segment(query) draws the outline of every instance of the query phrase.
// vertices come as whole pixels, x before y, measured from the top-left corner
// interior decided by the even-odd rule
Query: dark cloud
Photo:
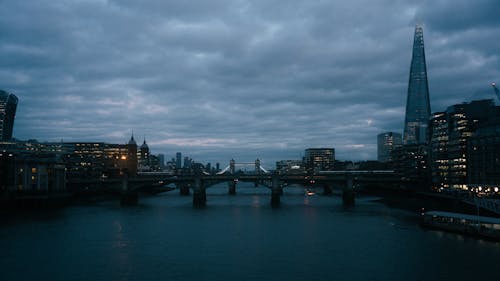
[[[141,138],[145,135],[154,153],[163,153],[171,158],[178,150],[200,161],[223,162],[233,158],[250,161],[259,156],[269,167],[278,159],[299,159],[305,148],[322,146],[335,147],[339,159],[374,159],[376,155],[376,135],[384,130],[402,131],[414,25],[423,22],[430,85],[432,111],[440,111],[452,104],[479,98],[494,98],[488,83],[500,77],[499,9],[493,1],[411,1],[368,0],[344,1],[247,1],[243,0],[167,1],[94,0],[90,1],[3,1],[0,7],[0,87],[20,97],[14,135],[20,139],[101,141],[125,143],[132,131]]]

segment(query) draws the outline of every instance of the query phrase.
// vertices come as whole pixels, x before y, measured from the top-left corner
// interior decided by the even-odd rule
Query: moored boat
[[[440,211],[430,211],[428,212],[422,213],[422,222],[424,226],[439,229],[487,238],[500,241],[500,218],[480,216]]]

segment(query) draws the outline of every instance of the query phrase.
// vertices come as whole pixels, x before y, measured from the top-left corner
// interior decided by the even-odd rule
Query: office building
[[[18,98],[14,95],[6,92],[0,89],[0,141],[10,141],[12,138],[14,122],[18,102]]]
[[[388,162],[392,161],[391,154],[394,148],[398,147],[402,145],[402,138],[401,134],[393,132],[386,132],[378,135],[377,138],[377,160],[381,162]]]
[[[488,157],[484,153],[488,151],[496,153],[492,147],[488,148],[492,143],[496,141],[496,136],[484,126],[495,120],[497,113],[497,109],[492,100],[480,100],[459,104],[448,107],[446,111],[434,113],[429,123],[430,149],[431,182],[434,189],[444,189],[448,188],[467,189],[470,172],[476,173],[476,179],[481,178],[480,169],[486,169],[485,165],[489,161],[491,166],[487,169],[493,169],[495,160],[479,160],[483,157]],[[473,155],[473,161],[474,165],[469,168],[469,155]],[[469,149],[472,140],[473,148]],[[483,125],[483,130],[477,130],[482,127]],[[471,170],[474,166],[477,167]]]
[[[175,164],[175,168],[177,169],[181,169],[182,167],[182,154],[181,152],[177,152],[176,155]]]
[[[305,150],[304,160],[305,166],[308,171],[321,171],[332,170],[334,166],[335,160],[335,148],[310,148]]]
[[[427,128],[430,115],[430,106],[428,82],[424,47],[423,30],[421,26],[416,26],[414,35],[413,50],[408,86],[405,121],[403,140],[403,144],[422,144],[427,142]]]

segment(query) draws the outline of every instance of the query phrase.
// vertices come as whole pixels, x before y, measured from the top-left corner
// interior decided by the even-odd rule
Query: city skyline
[[[19,97],[13,136],[20,139],[36,138],[41,141],[100,141],[125,144],[133,131],[140,140],[144,134],[153,154],[163,153],[170,158],[180,152],[202,162],[220,162],[232,158],[241,161],[261,160],[268,164],[281,159],[300,159],[305,149],[315,147],[333,147],[339,160],[376,160],[376,136],[385,131],[403,132],[406,97],[415,23],[423,23],[432,111],[441,111],[450,105],[476,99],[495,98],[490,83],[500,79],[497,35],[500,30],[499,9],[494,1],[421,1],[417,4],[412,1],[367,1],[306,3],[291,1],[284,6],[268,1],[237,2],[215,1],[192,4],[174,0],[167,3],[149,1],[142,6],[124,1],[69,3],[53,1],[30,3],[7,1],[0,9],[0,32],[4,34],[0,49],[0,88]]]

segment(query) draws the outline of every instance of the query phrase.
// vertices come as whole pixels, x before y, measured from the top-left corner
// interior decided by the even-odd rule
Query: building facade
[[[496,140],[495,134],[487,133],[488,129],[477,130],[492,122],[496,118],[497,110],[492,100],[479,100],[468,103],[459,104],[448,107],[446,111],[434,113],[429,123],[429,139],[431,178],[432,188],[437,190],[450,188],[461,189],[468,189],[467,184],[470,183],[470,174],[476,173],[476,177],[481,174],[480,170],[486,169],[486,159],[480,160],[481,158],[486,156],[485,151],[496,153],[492,145]],[[493,159],[488,169],[493,168],[495,160]],[[470,147],[472,141],[473,147]]]
[[[310,148],[305,150],[304,161],[305,166],[308,171],[320,171],[333,170],[335,161],[335,148]]]
[[[401,134],[393,132],[387,132],[377,135],[377,160],[381,162],[388,162],[392,161],[391,152],[397,147],[402,146],[402,138]]]
[[[416,190],[429,190],[429,184],[428,149],[427,145],[417,144],[412,145],[405,145],[395,148],[392,153],[393,162],[392,163],[392,168],[398,173],[401,178],[401,186],[403,189]]]
[[[403,144],[422,144],[427,142],[427,128],[431,110],[430,109],[429,91],[424,47],[423,30],[422,26],[416,26],[414,36],[413,49],[408,86],[405,120],[403,140]]]
[[[486,188],[492,188],[492,190],[497,192],[500,188],[500,114],[497,113],[497,118],[492,122],[477,129],[474,135],[470,139],[467,147],[469,156],[467,169],[468,177],[468,184],[471,185],[482,186]]]
[[[6,92],[0,89],[0,141],[10,141],[12,138],[14,122],[18,102],[18,98],[14,95]]]

